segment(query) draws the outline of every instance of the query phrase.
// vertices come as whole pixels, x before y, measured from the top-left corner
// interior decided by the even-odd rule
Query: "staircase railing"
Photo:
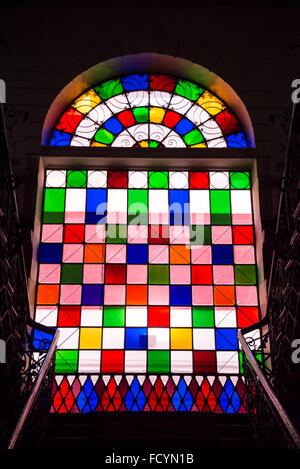
[[[42,422],[48,417],[51,401],[53,360],[57,337],[54,330],[33,322],[30,317],[26,272],[23,249],[23,242],[18,213],[14,179],[10,160],[3,108],[0,103],[0,338],[5,347],[5,363],[0,363],[0,447],[7,447],[11,435],[21,413],[24,421],[30,422],[29,414],[34,415],[33,409],[39,406],[40,410],[37,420],[39,431],[34,433],[33,428],[23,424],[18,427],[18,438],[14,437],[15,442],[27,439],[31,441],[29,446],[34,445],[34,437],[42,432]],[[47,361],[44,366],[44,360],[47,355]],[[29,409],[29,400],[32,404]]]
[[[300,234],[299,168],[300,134],[300,104],[294,104],[292,114],[286,156],[284,174],[282,180],[275,239],[268,292],[267,314],[263,320],[247,328],[239,330],[238,335],[242,350],[246,387],[246,398],[250,421],[257,437],[264,447],[300,448],[300,437],[298,432],[300,415],[298,398],[299,390],[299,371],[292,362],[292,345],[294,340],[300,337],[299,292],[299,256]],[[285,403],[286,411],[278,400]]]

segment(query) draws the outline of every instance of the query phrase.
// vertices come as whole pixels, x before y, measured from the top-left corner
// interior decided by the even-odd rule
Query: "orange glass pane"
[[[84,262],[87,263],[104,263],[105,248],[105,244],[87,244],[85,245],[84,254]]]
[[[52,285],[44,284],[38,286],[37,297],[37,304],[40,305],[54,305],[58,303],[59,295],[59,285]]]
[[[189,264],[190,262],[190,248],[184,245],[170,245],[170,264]]]
[[[235,305],[235,297],[234,286],[215,286],[214,289],[214,304],[217,306]]]
[[[126,301],[128,305],[147,305],[147,285],[127,285],[127,301]]]

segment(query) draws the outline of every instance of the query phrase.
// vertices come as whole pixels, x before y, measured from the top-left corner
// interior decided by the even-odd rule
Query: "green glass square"
[[[119,306],[104,306],[103,319],[103,327],[124,327],[125,325],[125,307]]]
[[[87,172],[85,171],[67,171],[67,187],[80,188],[80,187],[85,188],[86,186]]]
[[[235,281],[236,285],[255,285],[256,283],[256,270],[255,265],[235,265]]]
[[[156,172],[150,171],[149,174],[149,188],[157,189],[168,188],[168,173],[167,171],[163,172],[155,171]]]
[[[211,244],[211,226],[209,225],[191,225],[190,228],[190,243],[193,245],[207,245]]]
[[[253,353],[256,359],[262,370],[263,370],[262,355],[263,354],[259,351],[254,351],[253,349]],[[242,351],[239,351],[239,359],[240,373],[243,374],[244,374],[243,360],[243,356]],[[249,365],[252,369],[252,366],[249,362]]]
[[[183,136],[183,138],[185,142],[188,146],[198,144],[203,142],[204,140],[204,138],[202,134],[198,129],[194,129]]]
[[[100,143],[110,145],[113,141],[115,137],[115,135],[106,129],[102,128],[100,128],[96,133],[94,137],[95,141],[99,142]]]
[[[127,237],[127,225],[123,225],[112,224],[108,225],[107,224],[106,238],[106,242],[109,243],[118,243],[122,244],[126,243]]]
[[[58,374],[63,373],[67,373],[71,374],[77,372],[78,360],[78,350],[58,350],[56,351],[55,362],[55,373]]]
[[[65,188],[46,188],[45,191],[44,203],[44,207],[43,222],[46,223],[64,223],[65,195]]]
[[[233,189],[250,189],[250,177],[249,172],[245,172],[233,171],[235,172],[230,172],[230,188]]]
[[[67,263],[61,265],[61,283],[64,284],[80,284],[82,283],[83,275],[83,264]]]
[[[149,147],[155,148],[159,146],[159,142],[151,140],[149,142]]]
[[[169,265],[148,265],[148,272],[149,284],[169,284]]]
[[[149,111],[148,107],[139,107],[134,109],[133,108],[133,112],[136,122],[141,123],[150,121],[149,120]]]
[[[175,89],[175,93],[185,97],[193,101],[197,100],[204,91],[205,90],[201,88],[197,85],[196,84],[186,80],[179,79],[177,85]]]
[[[151,373],[169,373],[170,371],[170,352],[166,350],[167,351],[155,350],[150,350],[152,351],[148,351],[148,372]]]
[[[214,311],[212,307],[198,306],[192,308],[193,316],[193,327],[214,327]]]
[[[121,82],[119,78],[117,79],[113,79],[105,82],[98,86],[95,86],[94,89],[99,96],[104,100],[119,94],[123,93],[123,87]]]
[[[210,190],[211,217],[211,224],[220,225],[224,225],[231,224],[231,215],[230,194],[230,190]]]
[[[148,189],[128,189],[128,223],[137,224],[148,224]]]

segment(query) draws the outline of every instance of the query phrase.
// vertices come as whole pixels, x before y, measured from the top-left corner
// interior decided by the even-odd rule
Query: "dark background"
[[[17,184],[17,193],[25,250],[26,263],[29,273],[32,253],[31,240],[35,210],[38,165],[40,152],[40,141],[43,123],[47,112],[52,102],[61,89],[80,73],[92,66],[107,59],[124,55],[142,52],[155,52],[184,58],[208,68],[227,82],[237,93],[247,108],[254,127],[259,174],[261,215],[264,241],[265,273],[268,277],[272,249],[289,122],[292,105],[291,96],[293,79],[300,78],[300,5],[292,2],[198,1],[119,2],[113,0],[58,2],[57,1],[21,2],[10,1],[0,6],[0,78],[6,81],[7,102],[4,106],[10,151]]]

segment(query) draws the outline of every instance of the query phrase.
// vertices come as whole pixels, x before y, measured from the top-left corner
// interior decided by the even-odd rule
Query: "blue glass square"
[[[131,75],[124,78],[122,78],[122,82],[123,86],[126,91],[139,90],[144,90],[148,88],[149,79],[149,75],[147,74],[134,74],[136,75]]]
[[[244,134],[242,133],[244,132],[242,132],[226,137],[226,139],[228,147],[236,147],[241,148],[248,147],[248,145]]]
[[[130,264],[147,264],[148,262],[148,245],[140,244],[128,244],[127,247],[127,263]]]
[[[42,243],[40,247],[40,263],[61,263],[62,259],[62,249],[63,245],[60,243]]]
[[[86,223],[91,224],[97,224],[100,220],[101,224],[106,222],[107,208],[107,193],[106,189],[87,189],[86,212]]]
[[[116,134],[115,135],[119,133],[123,130],[123,126],[119,120],[115,117],[111,117],[113,118],[108,119],[103,126],[108,130],[114,134]]]
[[[59,130],[54,130],[50,141],[50,145],[55,146],[69,146],[72,136],[73,135]]]
[[[237,329],[231,328],[217,328],[216,331],[216,349],[219,350],[237,350],[238,348],[237,333]]]
[[[187,285],[170,285],[170,305],[175,306],[188,305],[190,306],[192,302],[191,291],[191,286]]]
[[[180,133],[178,134],[183,135],[187,133],[193,129],[195,127],[191,121],[185,118],[182,118],[174,128],[175,132]]]
[[[212,248],[212,263],[218,265],[222,265],[233,264],[233,249],[232,245],[213,245]]]
[[[189,190],[174,190],[170,189],[169,192],[169,200],[170,222],[171,225],[189,225]]]
[[[144,350],[147,349],[147,328],[126,328],[125,337],[125,348],[128,349]]]
[[[84,284],[82,287],[82,305],[103,305],[104,293],[104,285],[90,285]]]
[[[53,335],[46,332],[35,329],[34,328],[33,337],[33,345],[35,349],[40,350],[48,350],[52,341],[53,337]]]

